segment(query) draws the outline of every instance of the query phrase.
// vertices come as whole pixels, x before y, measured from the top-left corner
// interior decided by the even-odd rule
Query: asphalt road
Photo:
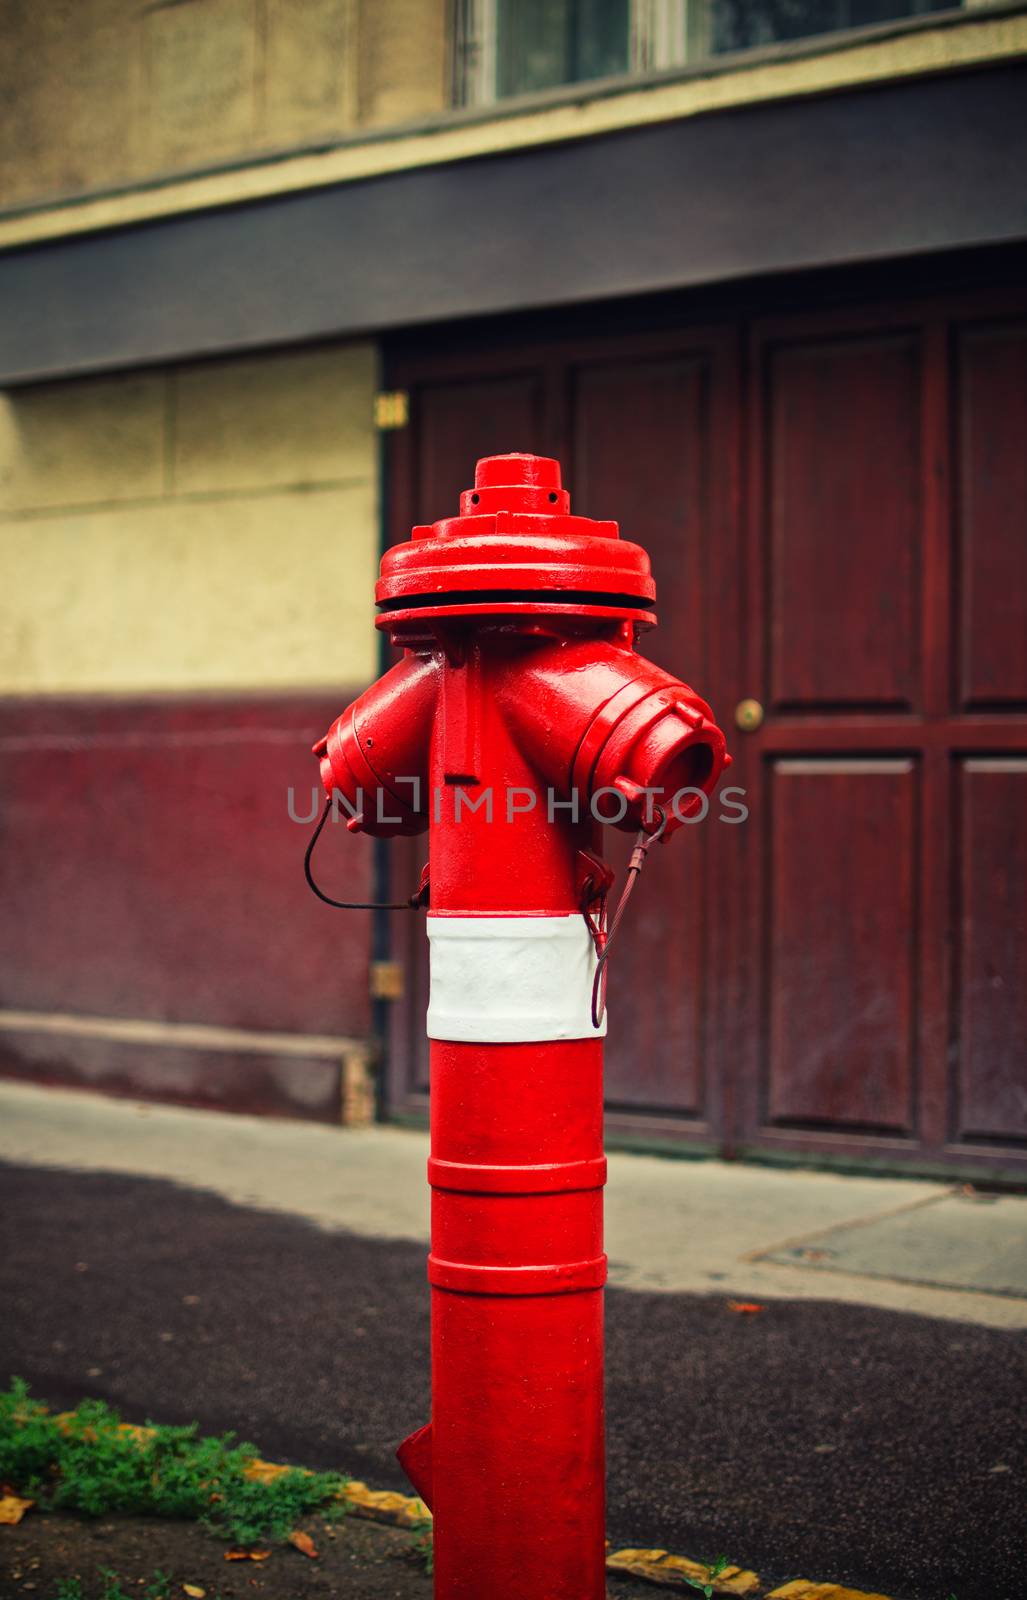
[[[827,1301],[769,1302],[760,1315],[733,1314],[724,1298],[608,1291],[609,1532],[615,1544],[660,1545],[701,1559],[724,1553],[777,1582],[796,1575],[921,1600],[1019,1600],[1027,1590],[1023,1428],[1027,1344],[1024,1335]],[[130,1420],[199,1421],[207,1432],[233,1429],[270,1457],[343,1469],[378,1486],[406,1487],[393,1455],[395,1443],[428,1418],[428,1316],[422,1247],[349,1236],[161,1182],[0,1166],[0,1376],[19,1373],[52,1405],[71,1405],[86,1394],[109,1398]]]

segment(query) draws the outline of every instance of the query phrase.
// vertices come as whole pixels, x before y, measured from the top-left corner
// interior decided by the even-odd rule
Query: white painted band
[[[597,1030],[591,1024],[591,1000],[596,960],[594,946],[581,914],[552,916],[428,916],[427,925],[430,944],[430,996],[427,1019],[428,1037],[439,1040],[494,1043],[525,1042],[603,1037],[606,1032],[606,1019]]]

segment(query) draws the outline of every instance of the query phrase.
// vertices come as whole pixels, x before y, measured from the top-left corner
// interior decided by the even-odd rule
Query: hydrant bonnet
[[[428,621],[542,616],[630,621],[641,628],[655,626],[654,587],[647,555],[638,545],[620,539],[616,523],[570,515],[568,493],[561,487],[559,463],[547,458],[513,454],[478,461],[474,489],[462,493],[459,516],[414,528],[410,542],[387,551],[376,590],[377,625],[401,644],[429,638]]]
[[[430,727],[440,707],[441,653],[455,664],[485,630],[506,630],[511,642],[492,651],[487,683],[477,676],[466,693],[492,697],[533,770],[562,798],[573,794],[598,819],[631,832],[664,807],[670,833],[698,809],[730,760],[709,708],[688,687],[634,651],[635,635],[655,624],[655,588],[647,555],[639,545],[620,538],[617,523],[574,516],[555,460],[514,453],[478,461],[474,488],[461,494],[461,515],[414,529],[411,540],[385,553],[377,586],[378,626],[409,654],[360,698],[316,747],[326,791],[343,794],[355,828],[385,837],[423,832],[428,826],[427,797]]]

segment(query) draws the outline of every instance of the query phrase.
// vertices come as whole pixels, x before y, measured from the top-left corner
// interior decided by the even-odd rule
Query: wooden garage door
[[[390,380],[411,392],[411,427],[390,440],[391,536],[453,510],[478,454],[524,448],[560,457],[578,511],[615,518],[653,553],[661,625],[642,648],[710,696],[739,760],[728,781],[745,787],[750,816],[742,827],[710,820],[673,842],[637,900],[612,978],[607,1100],[614,1127],[726,1149],[745,1147],[1014,1168],[1027,1151],[1027,971],[1027,536],[1026,525],[1027,327],[1022,308],[991,298],[594,342],[450,351],[395,361]],[[425,975],[420,931],[402,926],[410,1000],[396,1019],[389,1093],[395,1109],[420,1108],[428,1085],[422,1036]],[[734,728],[734,708],[745,697],[761,703],[763,724],[749,733]]]
[[[739,1026],[743,1142],[890,1157],[1016,1163],[1027,1138],[1027,546],[1024,430],[1027,425],[1027,326],[1013,311],[982,305],[788,322],[755,329],[752,351],[746,684],[767,711],[761,730],[741,740],[752,811],[747,892],[750,980]]]

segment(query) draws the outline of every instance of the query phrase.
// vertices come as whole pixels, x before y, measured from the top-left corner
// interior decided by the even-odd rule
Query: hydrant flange
[[[402,644],[423,636],[428,619],[465,619],[544,616],[628,621],[639,630],[655,626],[655,590],[648,557],[639,545],[620,539],[616,523],[569,515],[569,495],[561,488],[559,463],[543,458],[515,454],[487,458],[476,465],[475,488],[461,495],[461,516],[414,528],[411,540],[386,552],[376,592],[377,626]]]

